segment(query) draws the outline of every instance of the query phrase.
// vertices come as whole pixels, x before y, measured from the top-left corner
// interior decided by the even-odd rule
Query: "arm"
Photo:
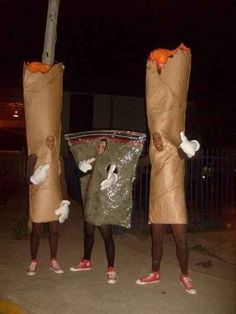
[[[188,140],[188,139],[185,135],[184,131],[181,131],[180,134],[181,142],[180,147],[187,156],[189,158],[193,157],[198,150],[200,149],[200,145],[198,141],[196,140]]]
[[[95,160],[95,158],[91,158],[86,160],[80,161],[78,166],[79,170],[83,172],[84,173],[85,173],[90,170],[92,169],[92,165],[91,165]]]
[[[35,171],[35,167],[38,158],[36,154],[30,154],[27,161],[26,179],[26,183],[30,185],[31,184],[37,185],[42,183],[47,179],[49,166],[48,164],[44,164],[40,165]]]
[[[68,199],[68,194],[66,182],[65,178],[64,161],[62,157],[60,157],[61,170],[60,177],[60,181],[62,196],[62,200],[59,207],[55,210],[55,214],[59,216],[59,222],[62,223],[67,219],[68,219],[70,209],[69,208],[70,202]]]
[[[116,170],[116,166],[115,164],[111,164],[107,175],[107,178],[101,182],[100,186],[100,190],[104,190],[110,188],[115,182],[116,184],[116,182],[118,178],[117,174],[113,172]]]

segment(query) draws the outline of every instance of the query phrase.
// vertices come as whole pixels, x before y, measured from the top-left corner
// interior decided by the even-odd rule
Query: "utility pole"
[[[60,0],[48,0],[48,5],[47,18],[45,35],[44,42],[44,48],[42,56],[42,63],[44,63],[50,65],[54,64],[55,47],[57,36],[57,25],[59,6]]]

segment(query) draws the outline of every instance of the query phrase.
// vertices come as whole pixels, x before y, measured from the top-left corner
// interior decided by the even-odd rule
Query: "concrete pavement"
[[[29,240],[16,240],[13,235],[13,226],[27,214],[27,196],[24,191],[21,196],[17,193],[11,196],[6,205],[1,209],[0,236],[0,313],[71,314],[122,314],[155,314],[180,314],[184,313],[199,314],[236,314],[236,289],[235,236],[235,232],[231,231],[227,233],[211,232],[189,234],[190,258],[190,273],[198,292],[198,295],[188,295],[178,282],[179,274],[179,268],[175,254],[175,244],[171,234],[166,234],[165,247],[161,270],[161,281],[157,284],[146,286],[139,286],[134,283],[136,279],[148,272],[151,263],[150,254],[151,243],[149,235],[129,231],[119,238],[115,236],[116,250],[116,266],[118,273],[119,281],[114,285],[107,284],[105,279],[106,261],[103,242],[98,232],[96,234],[91,271],[72,273],[68,268],[81,258],[83,252],[82,219],[80,206],[72,201],[71,212],[68,221],[61,226],[58,259],[64,270],[64,274],[58,275],[49,270],[49,247],[47,238],[43,237],[41,241],[37,274],[33,277],[28,277],[25,272],[29,262]],[[221,256],[217,256],[214,248],[220,249]]]

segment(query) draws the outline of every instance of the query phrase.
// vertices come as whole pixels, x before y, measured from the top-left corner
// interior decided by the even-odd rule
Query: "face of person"
[[[46,144],[49,149],[52,150],[54,148],[55,144],[55,137],[52,135],[51,135],[47,137],[45,141]]]
[[[105,142],[107,141],[103,140],[101,141],[100,141],[98,145],[96,150],[97,154],[98,155],[102,155],[106,148],[107,143]]]
[[[154,132],[156,133],[153,133],[152,137],[153,141],[153,143],[155,147],[158,151],[162,151],[163,149],[163,142],[161,137],[159,133],[158,132]]]

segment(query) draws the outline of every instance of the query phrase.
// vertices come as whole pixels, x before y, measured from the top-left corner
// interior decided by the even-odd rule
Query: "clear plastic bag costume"
[[[91,131],[64,135],[67,141],[75,161],[78,168],[81,161],[95,159],[91,164],[93,168],[80,178],[82,198],[84,209],[84,215],[85,221],[89,222],[95,225],[110,224],[123,226],[129,229],[130,225],[132,202],[132,190],[136,167],[138,159],[141,153],[146,136],[142,133],[126,131],[110,130],[104,130],[100,131]],[[109,170],[112,165],[117,179],[110,187],[101,190],[101,184],[107,177]],[[101,141],[106,142],[106,147],[102,154],[98,153],[98,146]]]

